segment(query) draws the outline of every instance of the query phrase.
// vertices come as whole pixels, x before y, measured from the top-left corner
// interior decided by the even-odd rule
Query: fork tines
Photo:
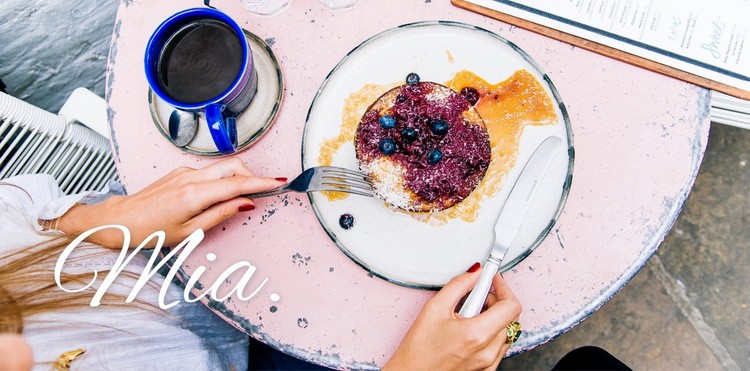
[[[321,168],[324,175],[335,174],[350,175],[358,179],[364,179],[369,182],[373,178],[369,176],[360,172],[345,168],[333,166],[326,166]]]
[[[371,181],[372,178],[364,174],[348,169],[336,167],[325,167],[322,172],[322,184],[333,191],[339,191],[366,196],[374,196],[374,190]]]

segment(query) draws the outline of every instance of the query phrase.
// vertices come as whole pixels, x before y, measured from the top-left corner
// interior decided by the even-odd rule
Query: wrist
[[[64,214],[57,219],[56,229],[70,236],[75,236],[85,232],[93,228],[112,223],[107,216],[106,211],[112,209],[120,196],[113,196],[108,199],[100,203],[90,205],[86,204],[77,204],[72,207]],[[120,246],[114,246],[108,233],[101,231],[93,234],[85,239],[86,241],[107,247],[114,247],[119,248]]]

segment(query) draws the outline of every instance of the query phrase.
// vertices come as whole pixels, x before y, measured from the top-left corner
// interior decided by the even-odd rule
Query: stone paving
[[[584,345],[595,345],[607,350],[635,370],[750,370],[750,229],[750,131],[716,124],[712,124],[707,150],[696,181],[680,216],[657,252],[640,272],[614,298],[581,324],[556,339],[533,350],[503,361],[500,370],[548,370],[568,351]]]

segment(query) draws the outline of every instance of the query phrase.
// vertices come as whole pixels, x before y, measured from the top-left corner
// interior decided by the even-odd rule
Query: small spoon
[[[174,109],[170,115],[168,124],[170,136],[175,146],[182,147],[190,143],[195,136],[197,131],[198,121],[198,117],[193,113]]]

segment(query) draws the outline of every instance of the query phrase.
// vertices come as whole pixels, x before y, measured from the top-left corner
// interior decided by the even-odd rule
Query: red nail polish
[[[245,212],[250,211],[255,209],[255,206],[252,204],[248,203],[242,205],[238,208],[239,212]]]
[[[274,179],[281,182],[286,182],[287,180],[287,178],[285,177],[277,177],[275,178]]]
[[[475,272],[480,268],[480,264],[479,262],[475,262],[467,271],[467,273],[471,273]]]

